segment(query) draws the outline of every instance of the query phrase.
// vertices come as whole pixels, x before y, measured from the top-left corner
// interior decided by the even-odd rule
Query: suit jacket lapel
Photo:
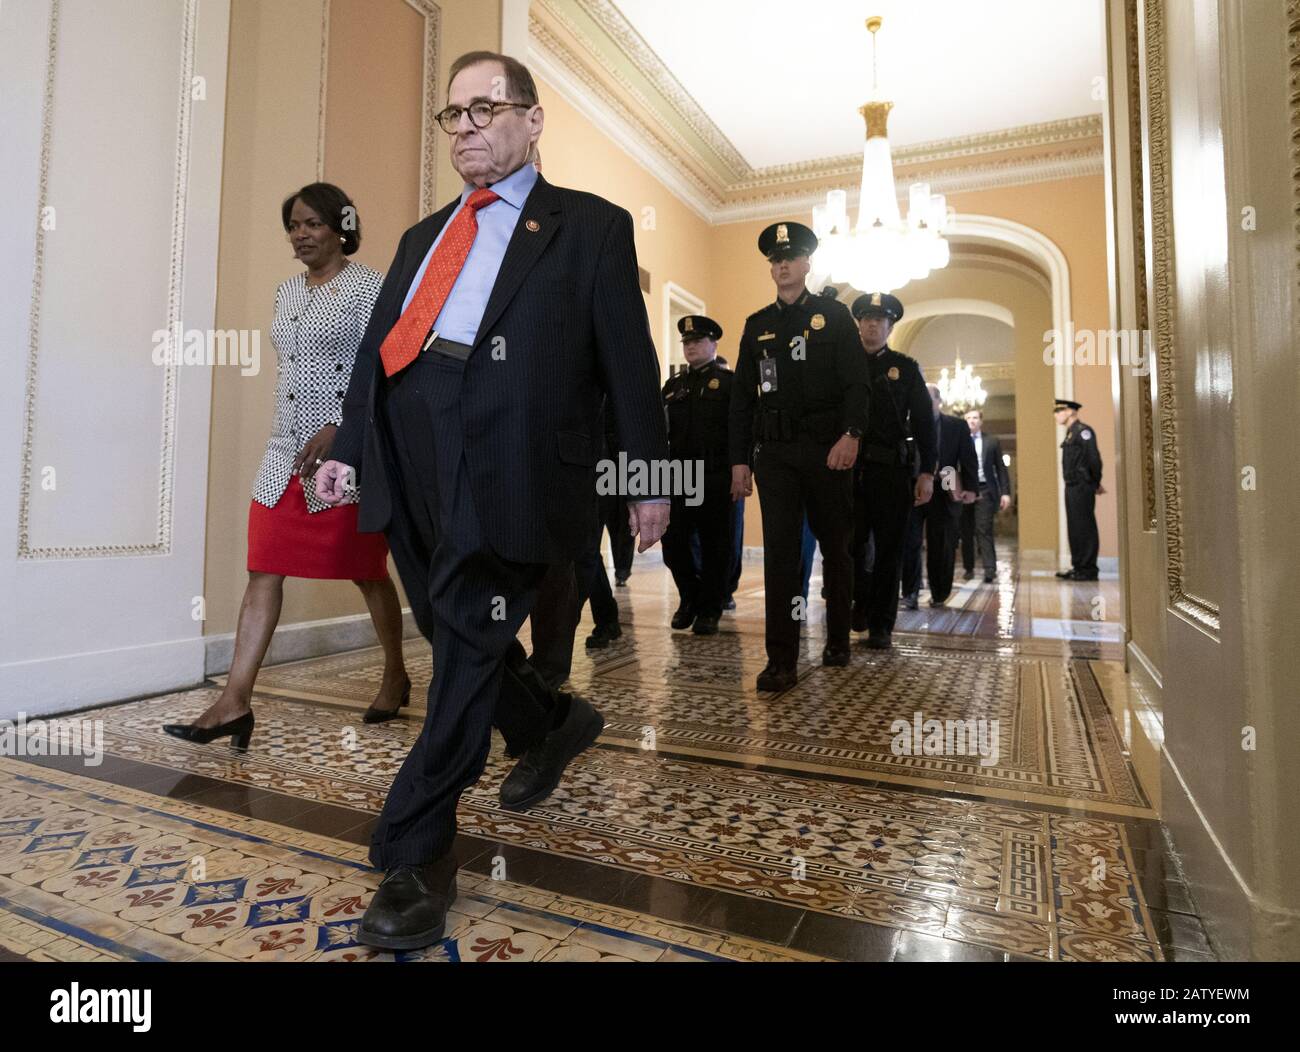
[[[561,221],[559,196],[551,185],[539,176],[523,207],[500,267],[475,339],[476,347],[497,321],[531,269],[557,231]]]

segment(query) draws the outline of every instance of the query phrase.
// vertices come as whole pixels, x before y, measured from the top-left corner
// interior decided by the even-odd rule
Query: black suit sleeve
[[[1102,477],[1102,459],[1100,454],[1095,432],[1090,428],[1084,428],[1089,436],[1084,442],[1084,467],[1091,485],[1095,488],[1100,485]]]
[[[973,437],[963,421],[959,421],[964,433],[959,436],[958,460],[963,490],[978,492],[979,466]]]
[[[601,246],[593,295],[593,325],[598,366],[617,430],[619,450],[626,451],[629,460],[640,460],[648,465],[668,457],[667,433],[659,380],[658,358],[650,333],[649,322],[640,286],[631,215],[626,210],[618,209]]]
[[[990,439],[986,437],[986,455],[988,459],[985,470],[987,480],[989,477],[990,467],[996,474],[1000,496],[1010,496],[1011,494],[1008,470],[1003,460],[1000,442],[996,439]]]
[[[365,434],[369,424],[368,418],[370,393],[378,368],[379,350],[390,326],[388,321],[404,290],[397,289],[403,272],[410,234],[414,228],[410,228],[402,236],[377,298],[358,349],[343,404],[342,421],[331,448],[330,458],[354,468],[359,481],[361,474]]]
[[[936,443],[934,406],[919,366],[913,360],[908,366],[913,375],[909,390],[907,407],[909,414],[910,430],[918,448],[921,473],[936,474],[938,455]]]
[[[731,389],[728,430],[729,458],[732,466],[749,466],[753,447],[754,420],[758,371],[754,346],[747,326],[739,345],[735,379]]]
[[[847,308],[842,308],[832,313],[837,325],[835,342],[838,372],[844,393],[841,410],[841,434],[851,427],[856,428],[865,435],[868,425],[870,380],[867,356],[862,344],[857,326]]]

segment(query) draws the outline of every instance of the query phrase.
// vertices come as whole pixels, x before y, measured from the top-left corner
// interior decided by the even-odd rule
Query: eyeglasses
[[[479,129],[489,127],[498,109],[507,108],[516,108],[531,109],[531,104],[503,102],[475,101],[467,108],[449,106],[437,114],[435,118],[446,133],[450,134],[457,131],[463,113],[468,112],[472,124]]]

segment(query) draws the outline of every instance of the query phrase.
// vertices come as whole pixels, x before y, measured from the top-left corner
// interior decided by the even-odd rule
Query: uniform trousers
[[[1073,567],[1076,573],[1094,575],[1098,573],[1097,562],[1099,551],[1099,535],[1095,517],[1095,487],[1087,483],[1072,484],[1067,483],[1065,489],[1065,500],[1067,520],[1067,533]]]
[[[459,401],[464,362],[429,350],[393,379],[376,417],[381,442],[389,451],[392,518],[385,533],[417,624],[432,646],[432,675],[423,729],[394,780],[371,838],[370,858],[375,867],[428,863],[448,853],[455,838],[457,803],[462,792],[478,780],[486,763],[494,723],[502,733],[513,756],[540,741],[555,723],[562,703],[528,666],[516,636],[533,605],[547,565],[504,560],[488,547],[475,505],[464,457]]]
[[[825,464],[832,444],[801,436],[794,441],[763,441],[756,450],[754,471],[758,489],[764,542],[765,629],[767,657],[772,664],[785,670],[796,668],[799,646],[800,616],[807,604],[801,597],[801,545],[805,514],[822,552],[828,646],[847,647],[849,642],[852,587],[852,471],[834,471]]]
[[[858,601],[865,601],[869,633],[876,634],[892,632],[896,620],[900,585],[903,540],[914,498],[914,481],[909,467],[862,461],[856,474],[853,508],[854,518],[854,582],[862,586]],[[874,540],[874,565],[869,573],[866,569],[867,536]]]
[[[681,601],[693,608],[696,614],[712,617],[720,616],[726,599],[733,566],[732,540],[733,528],[729,469],[704,472],[702,502],[695,506],[688,505],[684,496],[673,496],[669,526],[662,540],[663,558],[673,576]],[[700,552],[700,564],[697,568],[692,549],[692,540],[697,533]]]

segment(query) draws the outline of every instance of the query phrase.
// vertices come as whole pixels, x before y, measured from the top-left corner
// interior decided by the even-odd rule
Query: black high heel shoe
[[[408,705],[410,701],[410,686],[409,682],[396,709],[386,710],[376,708],[373,702],[363,715],[363,722],[367,724],[373,724],[385,722],[396,718],[399,714],[400,709]]]
[[[207,744],[218,738],[231,736],[233,748],[244,750],[248,748],[255,723],[254,715],[251,711],[233,720],[208,728],[201,728],[191,724],[165,724],[162,729],[166,734],[188,741],[200,744]]]

